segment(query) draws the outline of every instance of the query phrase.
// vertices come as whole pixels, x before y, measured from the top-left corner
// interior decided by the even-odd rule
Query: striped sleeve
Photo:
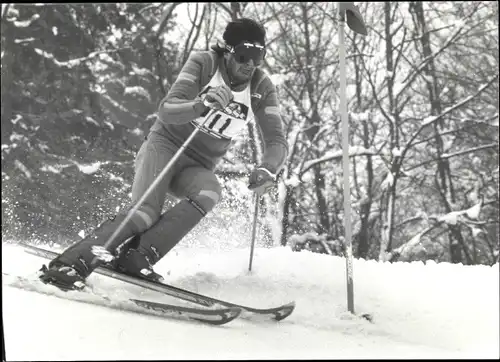
[[[275,86],[266,75],[256,87],[256,92],[261,94],[262,98],[258,105],[254,110],[256,121],[261,131],[265,147],[261,166],[276,174],[280,171],[284,164],[288,155],[288,145],[284,135],[283,124],[280,112],[279,103]]]
[[[194,100],[201,91],[202,83],[202,79],[206,78],[206,73],[210,72],[210,63],[214,63],[211,57],[207,52],[200,53],[194,51],[189,57],[167,95],[160,103],[158,113],[160,120],[166,124],[180,124],[187,123],[199,117],[199,113],[194,109]]]

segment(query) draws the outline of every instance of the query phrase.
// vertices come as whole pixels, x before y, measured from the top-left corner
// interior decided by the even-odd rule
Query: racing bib
[[[236,136],[245,128],[247,123],[251,116],[250,112],[251,100],[249,87],[240,92],[233,92],[233,99],[225,109],[212,112],[208,112],[200,117],[191,122],[202,131],[214,137],[229,140]],[[209,83],[200,94],[200,96],[208,92],[211,88],[219,85],[223,81],[218,70]]]

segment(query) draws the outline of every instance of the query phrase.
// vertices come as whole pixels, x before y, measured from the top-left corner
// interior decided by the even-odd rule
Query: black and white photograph
[[[399,1],[395,2],[3,3],[1,9],[2,327],[2,361],[251,360],[418,359],[500,359],[499,122],[499,6],[497,1]]]

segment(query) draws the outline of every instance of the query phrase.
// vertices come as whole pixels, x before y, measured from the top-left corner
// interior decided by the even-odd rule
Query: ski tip
[[[239,317],[242,311],[242,309],[240,308],[228,308],[227,314],[226,312],[225,314],[225,318],[220,320],[220,323],[216,323],[219,324],[224,324],[230,322],[235,319]]]
[[[280,321],[288,317],[294,310],[296,305],[294,301],[291,302],[282,306],[275,314],[275,320]]]
[[[373,319],[373,315],[368,313],[365,313],[360,315],[361,318],[365,319],[371,323],[374,323]]]

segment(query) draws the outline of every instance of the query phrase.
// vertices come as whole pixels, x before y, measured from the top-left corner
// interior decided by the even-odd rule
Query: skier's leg
[[[198,166],[186,168],[176,175],[172,181],[171,188],[171,192],[180,197],[182,196],[186,198],[179,202],[173,207],[161,215],[157,223],[141,235],[139,246],[137,248],[137,252],[145,256],[149,265],[154,265],[174,247],[193,227],[197,225],[206,214],[216,205],[220,198],[221,194],[221,187],[213,171]],[[125,268],[129,269],[133,269],[135,264],[143,268],[148,267],[139,259],[141,258],[136,252],[135,255],[131,255],[129,259],[121,260]],[[153,272],[150,267],[148,272]]]
[[[49,264],[50,269],[56,269],[62,266],[68,266],[74,269],[81,277],[86,278],[98,264],[90,265],[94,257],[91,250],[92,246],[103,246],[128,214],[128,208],[101,224],[93,233],[69,248]],[[133,204],[139,199],[175,153],[176,148],[165,140],[163,136],[152,132],[143,144],[136,157],[134,181],[132,189]],[[176,170],[174,166],[151,193],[141,207],[134,214],[128,223],[124,226],[108,249],[112,253],[125,241],[151,227],[159,218],[164,201],[166,191]]]

